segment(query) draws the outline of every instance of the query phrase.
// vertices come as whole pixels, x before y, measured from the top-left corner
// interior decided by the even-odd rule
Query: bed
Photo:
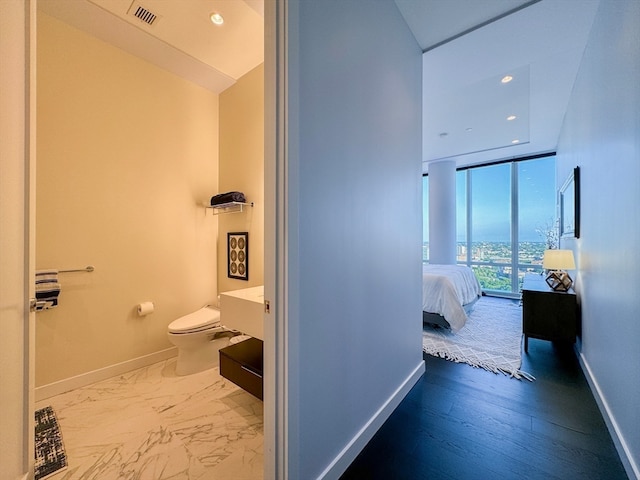
[[[482,294],[481,287],[472,269],[462,265],[423,265],[423,322],[449,329],[454,333],[458,331],[465,325],[467,318],[475,303]]]

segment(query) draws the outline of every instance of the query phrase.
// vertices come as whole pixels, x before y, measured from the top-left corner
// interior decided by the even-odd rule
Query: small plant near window
[[[544,239],[546,249],[557,249],[559,246],[559,219],[550,219],[542,226],[536,228],[536,232]]]

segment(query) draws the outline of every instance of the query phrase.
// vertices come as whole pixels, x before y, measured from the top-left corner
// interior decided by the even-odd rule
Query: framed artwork
[[[580,234],[580,171],[579,167],[575,167],[560,189],[559,194],[559,203],[560,237],[572,237],[579,238]]]
[[[230,232],[227,234],[228,254],[228,277],[248,281],[248,232]]]

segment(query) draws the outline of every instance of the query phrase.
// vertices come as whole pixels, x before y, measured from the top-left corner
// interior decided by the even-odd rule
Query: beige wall
[[[95,265],[95,273],[61,274],[62,290],[59,307],[37,314],[36,382],[39,386],[170,347],[165,330],[172,320],[214,300],[217,293],[216,258],[217,218],[198,204],[218,191],[218,96],[40,13],[38,25],[37,267],[65,269]],[[156,303],[155,313],[141,319],[135,312],[137,303],[149,300]],[[251,196],[259,194],[242,184]]]
[[[220,192],[233,191],[243,191],[249,202],[254,202],[254,207],[248,209],[243,213],[219,215],[218,268],[218,284],[221,292],[255,286],[263,284],[264,250],[264,67],[260,65],[244,76],[233,86],[224,91],[220,96],[220,106],[219,113],[220,129],[219,186]],[[227,232],[249,232],[249,281],[227,278]]]

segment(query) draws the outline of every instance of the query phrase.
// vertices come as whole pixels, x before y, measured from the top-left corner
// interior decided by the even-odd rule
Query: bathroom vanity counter
[[[224,348],[219,351],[220,359],[220,373],[221,375],[261,400],[263,399],[263,382],[262,378],[263,370],[263,342],[255,338],[248,338],[248,339]]]
[[[229,329],[238,331],[255,338],[262,340],[264,329],[263,325],[264,319],[264,286],[257,286],[243,289],[225,292],[220,294],[220,320],[222,325]]]

